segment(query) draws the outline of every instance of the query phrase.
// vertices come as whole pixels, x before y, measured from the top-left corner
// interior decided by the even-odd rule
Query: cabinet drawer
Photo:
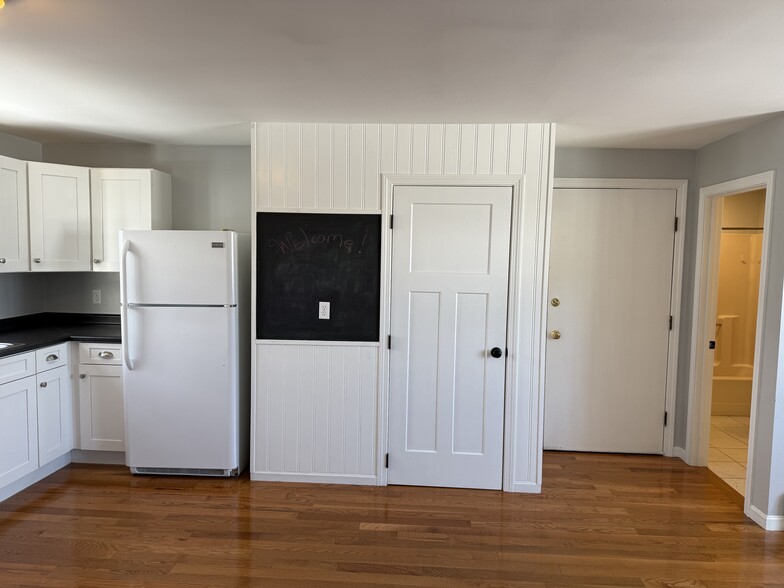
[[[59,367],[67,364],[67,342],[38,350],[35,352],[37,372],[41,372]]]
[[[35,353],[31,351],[26,353],[19,354],[6,357],[0,359],[0,385],[9,382],[17,380],[35,374]]]
[[[79,364],[106,365],[122,365],[122,349],[120,344],[79,343]]]

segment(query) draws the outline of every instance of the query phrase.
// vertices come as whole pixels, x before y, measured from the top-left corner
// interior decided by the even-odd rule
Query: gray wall
[[[41,274],[0,274],[0,319],[43,312],[45,307],[45,277]],[[0,155],[25,160],[40,161],[42,156],[42,144],[0,132]]]
[[[762,254],[769,254],[765,312],[766,322],[760,358],[761,366],[755,435],[754,440],[755,453],[752,465],[753,479],[751,504],[767,515],[784,516],[784,400],[784,372],[780,372],[779,367],[784,368],[780,345],[782,301],[782,290],[784,283],[784,115],[699,149],[697,153],[697,181],[699,188],[771,170],[776,172],[769,251]]]
[[[693,290],[694,286],[694,261],[696,241],[697,211],[697,197],[698,191],[695,179],[696,151],[690,150],[604,149],[600,148],[556,148],[554,174],[556,178],[612,178],[635,179],[684,179],[689,181],[686,219],[681,225],[685,234],[682,295],[676,401],[674,420],[676,447],[685,447],[688,412],[689,372]]]
[[[107,144],[47,144],[43,146],[43,160],[48,162],[95,167],[128,167],[153,168],[172,174],[172,212],[174,229],[232,229],[242,232],[251,232],[251,171],[250,146],[180,146],[112,143]],[[60,273],[46,275],[46,310],[56,312],[119,313],[119,277],[117,273]],[[102,305],[92,304],[92,289],[102,290]]]

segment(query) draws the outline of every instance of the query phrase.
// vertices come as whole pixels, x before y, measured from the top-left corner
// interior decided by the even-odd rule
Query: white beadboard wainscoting
[[[546,284],[546,251],[555,127],[549,124],[375,124],[255,123],[252,132],[253,186],[253,313],[254,339],[251,426],[251,479],[269,481],[304,481],[359,484],[385,484],[387,349],[378,343],[255,340],[256,212],[351,212],[383,215],[382,227],[388,227],[390,189],[404,174],[431,181],[440,175],[447,184],[459,183],[461,177],[497,176],[518,177],[514,206],[513,250],[510,272],[510,324],[505,433],[504,490],[535,493],[541,488],[541,462],[544,372],[539,367],[543,352]],[[387,339],[389,268],[385,261],[382,265],[381,342]],[[390,232],[384,228],[382,239],[382,261],[387,259]]]

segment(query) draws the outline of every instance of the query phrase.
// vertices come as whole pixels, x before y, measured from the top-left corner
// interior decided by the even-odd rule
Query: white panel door
[[[400,484],[501,489],[502,461],[505,359],[512,188],[412,186],[395,188],[393,210],[395,227],[393,232],[389,425],[389,484]],[[497,346],[497,358],[490,353]]]
[[[28,178],[30,225],[30,251],[32,271],[91,271],[90,248],[90,213],[89,168],[34,162],[28,162]]]
[[[72,399],[70,391],[70,382],[67,365],[37,374],[37,408],[39,467],[68,452],[73,448],[73,420]]]
[[[26,162],[0,156],[0,272],[14,272],[29,271],[30,267],[28,231],[27,168]]]
[[[36,382],[35,375],[0,385],[0,488],[38,469],[37,425],[36,420],[37,409]]]
[[[80,448],[86,450],[125,451],[125,441],[124,402],[122,380],[122,367],[118,365],[85,365],[80,365],[79,387],[80,439]]]
[[[93,271],[119,271],[119,229],[139,230],[152,228],[152,190],[151,169],[92,169],[90,173],[91,181],[92,237]]]
[[[546,369],[544,448],[548,449],[661,454],[663,450],[664,419],[673,259],[676,192],[672,190],[556,189],[553,199],[550,259],[548,330]],[[560,331],[560,339],[553,338],[553,331]]]

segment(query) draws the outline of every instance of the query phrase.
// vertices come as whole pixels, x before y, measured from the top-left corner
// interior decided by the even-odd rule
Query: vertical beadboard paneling
[[[298,124],[287,124],[285,127],[285,174],[286,196],[286,207],[291,208],[298,208],[302,207],[301,198],[301,171],[302,159],[300,135],[302,125]]]
[[[427,141],[428,145],[427,160],[427,170],[423,173],[432,174],[439,174],[443,173],[444,137],[444,124],[428,124],[428,136]]]
[[[357,124],[349,125],[348,142],[348,208],[354,210],[359,210],[363,209],[364,170],[365,153],[364,144],[364,129],[365,125]]]
[[[253,467],[254,479],[279,479],[286,475],[299,479],[321,479],[338,476],[357,478],[360,483],[375,480],[375,440],[376,395],[379,346],[327,344],[258,344],[256,348],[257,375],[255,385],[256,407],[254,416],[256,431]]]
[[[333,179],[332,192],[332,208],[335,210],[344,210],[348,208],[348,125],[344,124],[340,125],[333,125],[332,160]]]
[[[492,167],[490,174],[508,174],[509,143],[510,135],[509,131],[510,125],[506,124],[495,124],[493,134]]]
[[[256,124],[255,146],[256,158],[255,164],[256,168],[255,201],[257,209],[270,208],[269,191],[270,184],[269,155],[269,124]]]
[[[317,206],[316,210],[332,210],[332,177],[333,173],[332,158],[332,125],[326,124],[318,124],[317,129],[317,183],[318,187],[317,196]]]
[[[374,124],[365,125],[364,182],[364,197],[363,208],[367,210],[381,210],[380,154],[381,148],[381,129],[380,125]]]
[[[475,174],[486,175],[491,173],[491,163],[493,144],[493,125],[489,124],[477,124],[476,137]]]
[[[548,188],[550,126],[517,124],[389,124],[257,123],[254,137],[256,158],[255,210],[286,210],[308,212],[356,211],[381,212],[381,174],[526,174],[523,217],[539,219]],[[363,483],[377,483],[378,378],[382,354],[380,346],[349,343],[271,342],[256,344],[253,427],[254,437],[252,472],[253,479]],[[541,411],[529,370],[522,369],[518,378],[518,394],[514,414],[513,481],[516,486],[536,483],[540,457],[529,439]],[[521,307],[521,341],[537,330],[530,309],[536,296],[532,285],[536,276],[522,273],[521,283],[525,292],[516,300]],[[521,251],[536,252],[544,227],[521,234]],[[530,352],[532,340],[520,346],[523,354]]]
[[[461,132],[460,125],[454,124],[445,124],[444,145],[444,151],[443,174],[455,174],[459,173],[460,151],[460,140]]]
[[[414,124],[412,132],[412,163],[411,172],[415,174],[423,174],[427,173],[428,137],[428,125],[424,124]]]
[[[269,185],[270,199],[270,206],[274,208],[286,208],[286,188],[285,184],[286,176],[286,166],[285,125],[281,123],[270,124],[269,132],[270,186]]]
[[[301,151],[302,155],[301,168],[301,208],[311,210],[317,208],[316,157],[316,125],[311,123],[302,125],[302,130]]]

